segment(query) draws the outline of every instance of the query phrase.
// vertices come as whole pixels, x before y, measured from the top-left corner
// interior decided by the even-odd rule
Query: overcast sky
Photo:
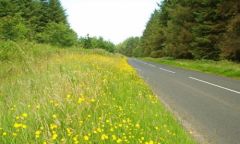
[[[155,8],[157,8],[157,3],[161,0],[61,0],[63,6],[66,10],[68,16],[68,20],[72,28],[77,32],[79,36],[86,36],[88,33],[91,36],[101,36],[108,40],[109,40],[117,44],[117,43],[121,42],[127,38],[131,36],[141,36],[146,24]]]

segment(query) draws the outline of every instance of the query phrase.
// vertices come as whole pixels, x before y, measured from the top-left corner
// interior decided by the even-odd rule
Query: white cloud
[[[155,8],[157,8],[157,3],[160,0],[61,0],[63,6],[66,10],[68,17],[69,22],[72,28],[77,32],[79,36],[86,36],[88,33],[92,36],[103,36],[105,39],[113,41],[114,43],[118,43],[122,41],[131,36],[141,36],[146,24]]]

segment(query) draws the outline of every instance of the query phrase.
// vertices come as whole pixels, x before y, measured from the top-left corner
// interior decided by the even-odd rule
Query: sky
[[[60,0],[68,16],[68,21],[70,24],[72,29],[77,32],[78,36],[85,36],[88,34],[91,36],[102,36],[104,39],[109,40],[117,44],[132,36],[141,36],[150,17],[153,12],[157,7],[157,3],[160,0]]]

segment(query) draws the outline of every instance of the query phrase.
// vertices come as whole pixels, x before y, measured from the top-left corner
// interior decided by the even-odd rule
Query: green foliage
[[[228,25],[227,33],[224,35],[223,40],[220,45],[222,52],[222,57],[225,58],[236,61],[240,62],[240,14],[232,18],[232,19]]]
[[[140,46],[139,46],[142,52],[142,56],[148,56],[150,55],[152,51],[156,51],[161,50],[163,46],[163,42],[165,39],[163,31],[161,27],[159,27],[160,23],[160,20],[158,18],[160,14],[160,11],[156,10],[155,10],[151,17],[150,21],[148,23],[141,39]]]
[[[63,8],[61,5],[60,1],[58,0],[50,0],[49,3],[49,9],[48,9],[50,13],[49,14],[49,20],[52,22],[58,23],[62,23],[67,24],[67,21],[64,9]]]
[[[127,39],[123,42],[117,45],[117,51],[127,56],[135,56],[134,53],[133,49],[134,50],[135,49],[139,46],[140,38],[138,37],[131,37]]]
[[[15,2],[13,3],[9,0],[0,0],[0,17],[11,16],[15,15],[16,14],[18,10],[17,8],[17,4]]]
[[[0,24],[0,39],[7,40],[18,40],[22,39],[27,38],[29,30],[25,24],[23,18],[19,15],[15,15],[17,16],[8,16],[1,18],[0,19],[1,23]]]
[[[115,46],[112,42],[104,40],[102,37],[90,37],[88,34],[86,37],[82,37],[78,40],[78,44],[82,47],[88,49],[102,49],[106,50],[110,52],[114,52],[115,50]]]
[[[34,63],[39,62],[39,59],[46,59],[54,53],[56,53],[61,50],[57,47],[51,46],[51,45],[31,43],[27,41],[20,41],[16,42],[12,41],[0,41],[0,68],[1,66],[0,73],[0,83],[4,83],[3,82],[4,79],[13,78],[24,72],[32,72],[31,64]]]
[[[76,44],[77,38],[76,34],[70,28],[67,22],[67,18],[64,10],[59,0],[0,0],[0,39],[9,40],[22,40],[26,39],[31,40],[36,40],[39,42],[44,42],[64,46],[70,46]]]
[[[131,50],[125,49],[125,54],[132,50],[135,54],[135,56],[140,56],[163,57],[167,56],[176,58],[193,59],[207,59],[218,60],[221,58],[237,61],[239,61],[240,54],[239,49],[239,34],[237,34],[239,25],[240,5],[240,0],[206,0],[202,1],[198,0],[163,0],[159,6],[159,9],[155,10],[146,26],[146,28],[140,40],[140,46]]]
[[[77,34],[66,25],[62,23],[49,23],[46,27],[43,32],[38,35],[38,42],[44,43],[48,43],[57,45],[62,46],[71,46],[77,43]]]

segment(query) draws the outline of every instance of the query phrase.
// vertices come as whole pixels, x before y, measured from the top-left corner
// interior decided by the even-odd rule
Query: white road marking
[[[171,73],[175,74],[176,72],[168,70],[163,68],[158,68],[161,70]]]
[[[235,93],[240,94],[240,92],[235,90],[230,89],[222,86],[220,86],[216,84],[215,84],[202,80],[192,77],[189,77],[190,79],[198,81],[204,83],[217,87],[223,89],[230,91]]]
[[[148,65],[152,67],[157,67],[155,65],[149,64]]]
[[[138,61],[146,65],[148,65],[152,67],[156,68],[156,66],[152,64],[141,61]],[[175,74],[176,72],[162,68],[158,68],[161,70],[171,73]]]

